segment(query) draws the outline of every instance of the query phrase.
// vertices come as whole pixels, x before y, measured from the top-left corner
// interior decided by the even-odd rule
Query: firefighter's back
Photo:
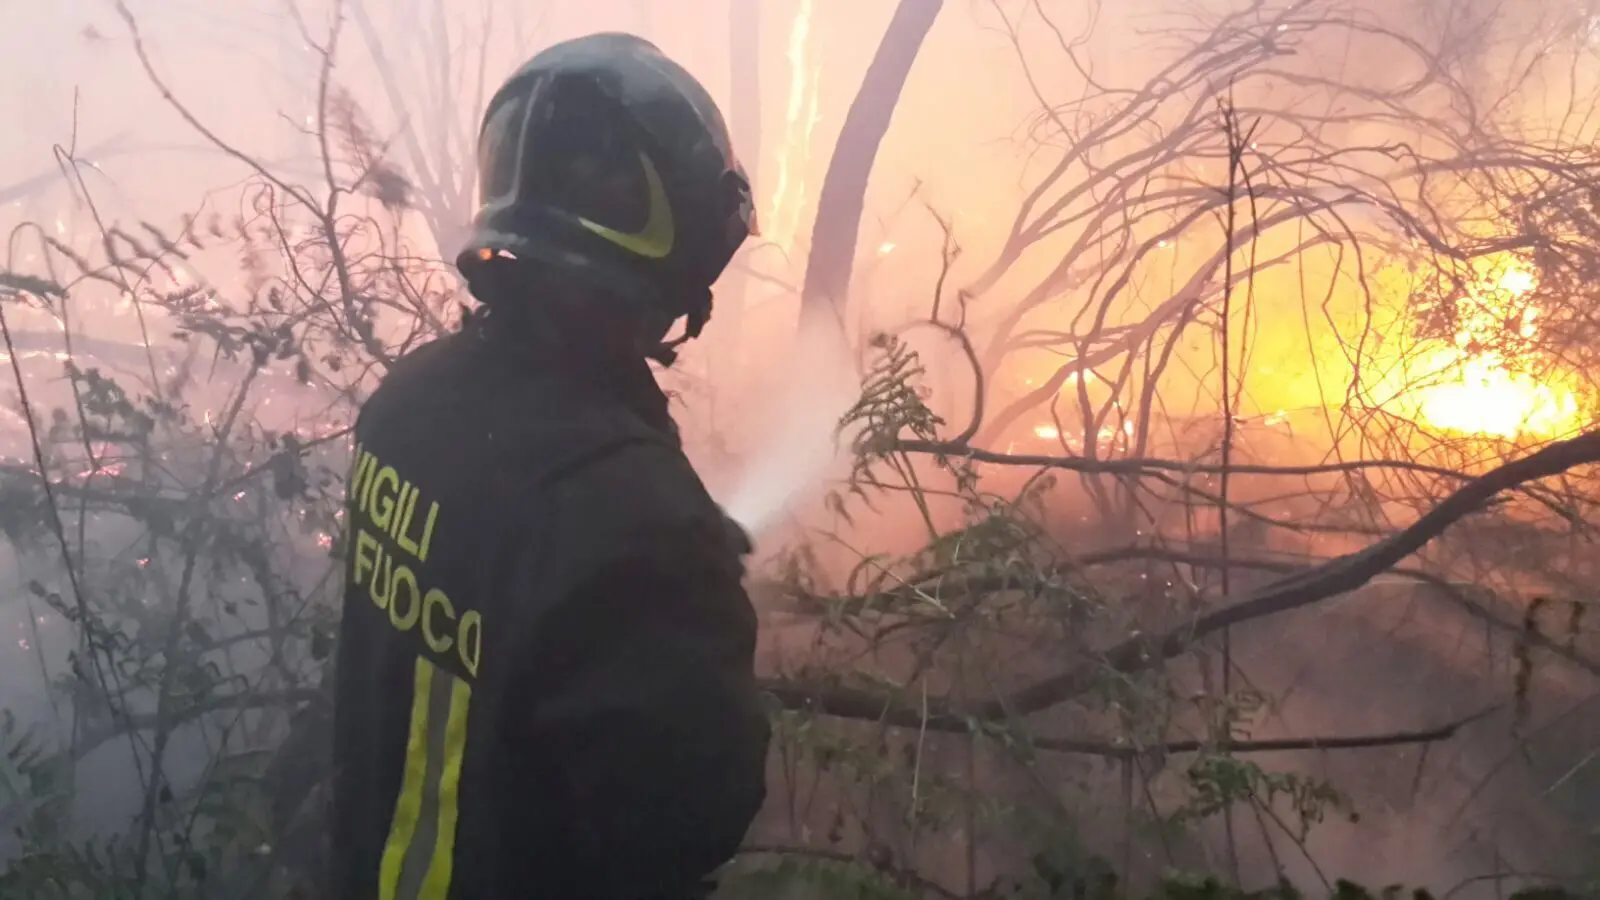
[[[535,54],[494,92],[484,110],[478,137],[478,209],[456,262],[469,290],[488,310],[474,330],[436,342],[397,365],[363,411],[350,490],[344,626],[337,660],[334,842],[344,900],[483,900],[535,896],[638,900],[704,895],[706,877],[733,855],[765,796],[764,775],[770,727],[754,669],[756,618],[742,583],[744,551],[680,450],[646,359],[669,365],[680,342],[698,336],[712,314],[712,286],[755,227],[754,195],[716,102],[694,76],[641,37],[603,32],[560,42]]]
[[[337,663],[335,862],[340,896],[349,900],[488,900],[472,884],[504,882],[505,872],[538,868],[518,839],[518,809],[533,801],[516,772],[518,747],[508,745],[505,722],[523,700],[516,681],[518,637],[540,601],[521,569],[551,526],[540,514],[541,485],[584,468],[585,461],[618,445],[669,441],[618,403],[579,391],[494,349],[469,331],[433,342],[399,362],[364,407],[356,428],[356,457],[348,487],[344,609]]]

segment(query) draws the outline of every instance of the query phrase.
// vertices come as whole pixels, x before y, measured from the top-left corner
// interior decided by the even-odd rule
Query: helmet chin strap
[[[647,358],[654,360],[664,367],[671,367],[677,360],[679,347],[688,341],[699,337],[709,320],[712,310],[712,292],[706,288],[703,302],[696,305],[694,309],[686,315],[685,331],[683,335],[670,341],[663,341],[647,354]]]

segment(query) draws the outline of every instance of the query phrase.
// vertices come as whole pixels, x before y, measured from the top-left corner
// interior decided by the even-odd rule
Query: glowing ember
[[[1537,338],[1537,308],[1517,303],[1538,285],[1535,276],[1526,270],[1511,267],[1494,280],[1494,288],[1458,307],[1458,325],[1452,346],[1433,351],[1425,362],[1429,370],[1453,375],[1449,380],[1423,388],[1415,394],[1418,415],[1430,425],[1447,431],[1503,437],[1527,434],[1548,437],[1573,431],[1582,425],[1578,399],[1571,390],[1544,382],[1515,369],[1495,346],[1494,338],[1513,325],[1517,339],[1526,342]]]

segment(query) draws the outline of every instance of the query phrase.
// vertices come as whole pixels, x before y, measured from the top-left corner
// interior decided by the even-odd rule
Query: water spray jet
[[[802,322],[787,368],[790,374],[764,412],[771,424],[760,432],[764,437],[752,454],[752,461],[721,500],[725,511],[757,543],[827,478],[829,471],[841,460],[840,419],[849,409],[860,390],[854,366],[836,323],[807,317]]]

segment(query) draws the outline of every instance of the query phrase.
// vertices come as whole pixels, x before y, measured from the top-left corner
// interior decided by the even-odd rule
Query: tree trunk
[[[911,68],[930,29],[942,7],[943,0],[901,0],[848,111],[821,189],[803,287],[801,310],[802,324],[825,313],[824,317],[838,317],[847,298],[868,182],[878,149],[888,129]]]

